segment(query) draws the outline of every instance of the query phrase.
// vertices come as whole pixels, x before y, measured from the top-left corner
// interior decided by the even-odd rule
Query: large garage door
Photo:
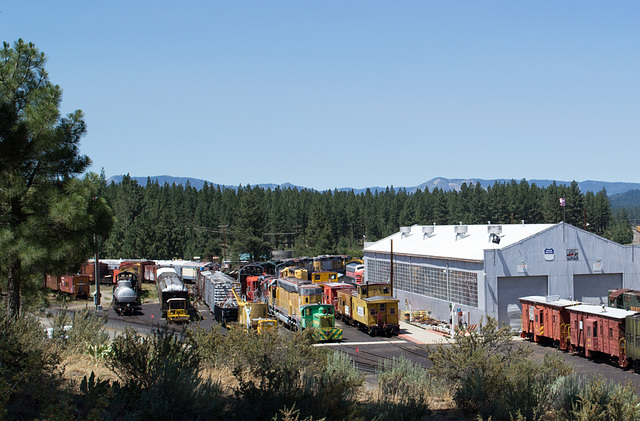
[[[526,296],[536,295],[545,296],[548,294],[548,282],[546,276],[535,277],[524,276],[520,277],[498,277],[498,320],[500,324],[504,323],[509,324],[516,329],[520,329],[520,312],[521,308],[519,298]]]
[[[615,274],[600,274],[574,275],[574,298],[582,302],[593,304],[607,303],[608,290],[622,288],[622,273],[617,273]]]

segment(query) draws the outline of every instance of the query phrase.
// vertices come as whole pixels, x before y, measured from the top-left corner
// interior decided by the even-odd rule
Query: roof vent
[[[458,226],[454,226],[454,232],[457,234],[466,234],[468,230],[468,226],[464,225],[456,225]]]
[[[429,238],[435,235],[434,233],[435,227],[436,226],[427,225],[429,226],[423,226],[422,229],[423,235],[423,239],[425,238]]]
[[[400,227],[401,238],[403,238],[409,236],[411,232],[411,227]]]
[[[457,242],[458,238],[464,238],[467,236],[468,226],[464,225],[456,225],[458,226],[454,226],[454,231],[456,235],[456,240]]]
[[[502,232],[502,226],[500,225],[490,225],[487,227],[489,235],[490,234],[501,234]]]

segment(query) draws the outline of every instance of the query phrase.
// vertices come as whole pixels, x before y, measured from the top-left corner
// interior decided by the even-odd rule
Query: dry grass
[[[67,355],[63,360],[61,365],[64,369],[63,377],[71,381],[74,387],[78,387],[84,376],[90,377],[92,371],[94,372],[96,377],[105,380],[115,381],[118,377],[112,371],[107,368],[103,361],[97,360],[86,354],[78,354]]]

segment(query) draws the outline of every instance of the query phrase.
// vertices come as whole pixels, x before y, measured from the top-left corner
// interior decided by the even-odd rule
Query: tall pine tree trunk
[[[7,310],[8,318],[17,318],[20,311],[20,299],[21,277],[21,261],[19,258],[15,258],[9,267],[8,276]]]

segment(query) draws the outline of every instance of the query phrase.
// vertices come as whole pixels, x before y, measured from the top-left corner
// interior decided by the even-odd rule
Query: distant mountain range
[[[589,191],[596,193],[605,188],[610,199],[613,207],[619,207],[640,206],[640,183],[610,182],[587,180],[578,183],[580,189],[583,193]],[[404,188],[408,193],[412,193],[419,189],[423,191],[428,188],[431,192],[435,187],[447,191],[460,189],[463,183],[472,184],[479,183],[484,189],[496,183],[508,183],[512,179],[450,179],[438,177],[414,187],[392,186],[396,191]],[[168,184],[186,185],[188,183],[196,189],[201,189],[205,182],[214,187],[237,189],[239,186],[229,186],[217,184],[206,180],[184,177],[176,177],[165,175],[160,176],[138,177],[130,177],[144,187],[149,179],[161,185]],[[534,183],[539,187],[546,188],[554,182],[559,185],[569,185],[572,181],[544,180],[533,179],[528,181],[529,185]],[[266,189],[280,187],[281,189],[296,188],[300,190],[309,188],[301,186],[297,186],[290,183],[278,184],[269,183],[267,184],[257,184],[257,186]],[[335,188],[340,191],[352,191],[357,194],[366,192],[367,188],[358,189],[347,187]],[[112,182],[118,183],[122,182],[123,174],[107,178],[108,185]],[[368,188],[371,192],[384,191],[388,188],[376,186]]]

